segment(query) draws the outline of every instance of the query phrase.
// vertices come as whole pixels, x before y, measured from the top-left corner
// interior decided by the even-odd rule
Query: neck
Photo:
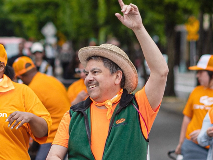
[[[29,74],[27,79],[24,81],[23,80],[24,84],[29,85],[34,77],[36,75],[37,71],[33,71],[33,72]]]
[[[209,88],[212,89],[213,89],[213,79],[211,79],[209,83]]]

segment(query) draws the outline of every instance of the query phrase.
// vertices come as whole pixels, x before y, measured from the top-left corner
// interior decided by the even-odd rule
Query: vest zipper
[[[83,114],[85,118],[85,125],[87,134],[90,147],[90,149],[94,159],[95,159],[94,155],[91,148],[91,135],[89,127],[88,117],[84,111],[82,111]]]
[[[109,128],[108,135],[106,139],[106,142],[108,138],[112,128],[114,121],[115,117],[123,108],[127,107],[127,106],[129,103],[124,107],[121,108],[119,104],[118,103],[119,107],[119,108],[116,112],[112,118]],[[106,143],[105,141],[104,151],[105,151]],[[103,160],[103,157],[104,153],[103,151],[102,160]]]

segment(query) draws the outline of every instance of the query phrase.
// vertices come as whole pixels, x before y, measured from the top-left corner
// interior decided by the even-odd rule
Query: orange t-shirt
[[[212,102],[213,96],[213,89],[202,87],[204,86],[199,86],[195,88],[190,95],[185,107],[183,111],[183,114],[191,118],[191,120],[187,127],[186,135],[186,138],[190,140],[190,138],[189,134],[194,131],[202,128],[202,123],[205,116],[210,108],[212,108],[213,104],[213,100]]]
[[[91,148],[96,160],[101,160],[102,158],[103,153],[106,139],[107,138],[110,120],[107,120],[106,113],[107,113],[107,109],[100,109],[97,107],[92,103],[90,108],[91,110]],[[139,110],[144,118],[144,122],[140,116],[140,119],[142,131],[144,135],[147,139],[147,136],[148,138],[147,131],[148,128],[148,132],[150,132],[153,123],[156,116],[158,112],[159,108],[155,111],[152,109],[148,101],[147,97],[145,93],[145,89],[143,88],[142,90],[138,91],[135,95],[136,100],[139,106]],[[69,126],[71,118],[70,117],[69,112],[70,111],[66,112],[60,124],[54,140],[52,144],[60,145],[65,147],[68,148],[69,132]],[[113,104],[113,112],[115,108],[117,104]],[[146,129],[145,122],[148,127],[147,129]]]
[[[70,101],[70,104],[74,101],[77,96],[81,91],[85,91],[87,94],[87,90],[86,87],[84,83],[84,80],[82,79],[80,79],[76,81],[68,87],[68,89],[67,94]]]
[[[29,144],[29,140],[30,136],[36,141],[40,143],[45,143],[48,137],[38,138],[34,137],[31,131],[29,123],[26,123],[18,129],[11,129],[8,126],[8,122],[4,122],[10,114],[16,111],[29,112],[34,114],[39,117],[43,118],[47,122],[48,128],[48,132],[50,131],[50,127],[52,122],[49,112],[48,112],[34,92],[27,86],[23,84],[19,84],[11,81],[5,74],[3,79],[0,83],[0,136],[1,143],[0,148],[0,160],[30,160],[28,152]]]
[[[36,94],[46,108],[49,112],[51,116],[52,120],[52,124],[51,128],[50,133],[46,142],[47,143],[52,143],[54,138],[60,122],[64,114],[70,107],[69,98],[68,100],[66,89],[63,84],[54,77],[38,72],[33,78],[29,86]]]

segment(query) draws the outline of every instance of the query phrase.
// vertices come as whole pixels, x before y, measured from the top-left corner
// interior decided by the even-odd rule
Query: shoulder
[[[80,86],[78,85],[82,83],[82,79],[80,79],[76,81],[71,84],[68,88],[68,90],[71,88],[76,87]],[[84,83],[83,82],[83,84],[84,84]]]

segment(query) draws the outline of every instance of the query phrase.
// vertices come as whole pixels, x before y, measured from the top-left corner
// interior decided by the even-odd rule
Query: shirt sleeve
[[[143,87],[140,91],[136,92],[135,97],[137,102],[139,106],[139,110],[142,116],[142,118],[140,115],[140,120],[142,131],[146,139],[147,137],[148,139],[148,135],[150,131],[156,117],[160,107],[160,103],[158,107],[155,111],[154,111],[151,106],[146,95],[145,91],[145,87]]]
[[[213,124],[210,123],[210,121],[209,112],[208,112],[205,117],[203,121],[202,127],[197,139],[199,144],[204,147],[209,145],[213,145],[213,137],[209,137],[207,134],[207,132],[206,132],[208,128],[213,126]]]
[[[192,92],[189,97],[185,106],[184,111],[183,109],[183,114],[191,118],[192,118],[193,112],[193,108],[192,110],[193,104],[192,105],[193,101],[193,92]]]
[[[69,126],[71,118],[68,110],[64,115],[60,123],[57,131],[53,142],[52,144],[54,144],[62,146],[68,148],[69,132]]]
[[[50,114],[42,103],[34,92],[28,87],[26,87],[26,94],[22,95],[25,97],[25,106],[26,112],[28,112],[32,113],[37,116],[44,119],[46,121],[48,128],[48,133],[49,135],[51,124],[52,126],[52,120]],[[47,136],[40,138],[35,137],[32,133],[30,129],[30,125],[28,124],[24,125],[27,126],[28,130],[28,132],[32,138],[36,141],[41,144],[46,142],[48,136]]]

